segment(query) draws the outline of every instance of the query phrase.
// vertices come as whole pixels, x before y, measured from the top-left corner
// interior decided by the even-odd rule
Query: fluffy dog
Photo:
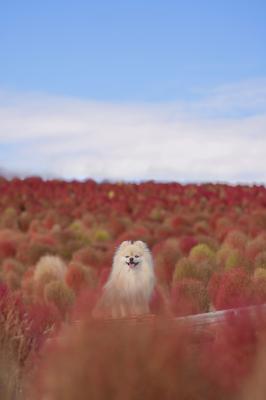
[[[141,241],[124,241],[118,248],[114,256],[112,268],[109,278],[103,289],[103,293],[101,298],[95,309],[94,316],[105,315],[115,318],[124,317],[132,315],[141,315],[149,312],[149,304],[155,283],[155,278],[151,253],[145,243]]]

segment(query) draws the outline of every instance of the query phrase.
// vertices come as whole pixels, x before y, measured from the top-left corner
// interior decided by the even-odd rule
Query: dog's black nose
[[[134,258],[132,257],[130,257],[130,263],[133,263],[134,262]]]

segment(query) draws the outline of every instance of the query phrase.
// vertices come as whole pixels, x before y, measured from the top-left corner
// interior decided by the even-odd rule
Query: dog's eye
[[[139,255],[135,255],[135,258],[139,258]]]
[[[125,258],[129,258],[128,254],[126,257],[125,255]]]

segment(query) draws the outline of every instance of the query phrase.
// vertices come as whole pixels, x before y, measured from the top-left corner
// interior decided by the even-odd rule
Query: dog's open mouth
[[[130,268],[134,268],[140,263],[135,261],[130,262],[131,261],[127,262],[126,262]]]

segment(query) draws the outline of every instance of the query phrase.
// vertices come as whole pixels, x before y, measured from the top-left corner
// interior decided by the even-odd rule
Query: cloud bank
[[[99,180],[126,180],[135,181],[151,179],[165,181],[197,182],[208,181],[259,183],[266,183],[265,157],[266,153],[266,79],[260,79],[219,87],[204,93],[198,93],[197,100],[156,104],[124,104],[99,102],[41,94],[0,92],[0,167],[5,171],[10,171],[22,175],[38,174],[47,177],[57,176],[67,179],[83,179],[90,177]]]

